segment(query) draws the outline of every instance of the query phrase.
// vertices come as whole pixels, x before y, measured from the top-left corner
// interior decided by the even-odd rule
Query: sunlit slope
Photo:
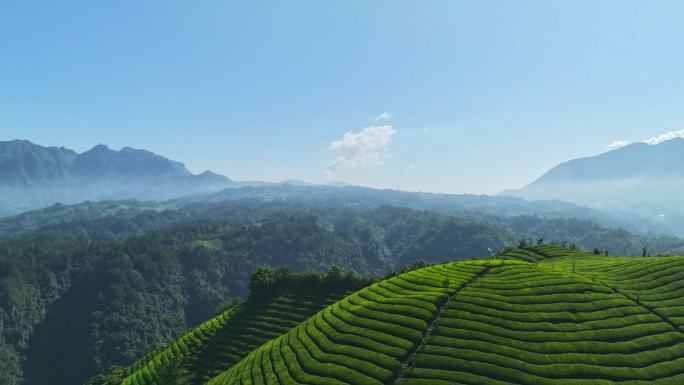
[[[281,337],[257,349],[237,365],[210,382],[212,384],[318,384],[324,385],[347,384],[386,384],[394,382],[406,361],[424,341],[436,319],[449,299],[487,270],[486,263],[478,261],[470,261],[433,266],[394,277],[362,290],[327,308]]]
[[[250,300],[208,321],[169,344],[156,350],[137,362],[127,369],[127,377],[123,380],[122,385],[164,385],[177,373],[173,371],[180,366],[193,375],[191,382],[200,384],[220,373],[239,361],[250,352],[264,343],[285,333],[320,310],[349,294],[347,289],[334,290],[325,289],[323,290],[289,290],[276,297],[265,300]]]
[[[546,267],[568,271],[572,270],[576,274],[609,288],[617,294],[634,302],[647,309],[656,316],[680,330],[684,325],[684,257],[678,256],[656,257],[608,257],[594,258],[587,255],[581,258],[555,258],[544,261],[540,265]]]
[[[449,384],[454,383],[477,384],[597,384],[639,380],[646,381],[660,380],[684,384],[684,376],[678,377],[684,368],[684,334],[645,307],[599,283],[572,273],[556,271],[521,263],[495,267],[479,280],[470,285],[451,301],[427,345],[417,354],[415,367],[406,373],[401,384]]]
[[[284,335],[255,350],[240,362],[209,382],[213,385],[251,384],[384,384],[424,385],[469,384],[684,384],[684,306],[683,257],[624,258],[595,255],[551,245],[540,245],[516,251],[527,258],[515,258],[508,253],[505,258],[486,261],[467,261],[433,266],[392,278],[360,291],[325,309]]]

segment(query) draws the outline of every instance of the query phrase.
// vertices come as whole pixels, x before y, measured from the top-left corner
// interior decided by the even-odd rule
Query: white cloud
[[[677,138],[684,138],[684,128],[679,130],[674,130],[646,139],[639,141],[645,143],[652,145],[656,145],[669,140]],[[627,140],[618,140],[608,145],[607,150],[609,151],[621,148],[626,146],[630,144],[631,142]]]
[[[681,130],[676,130],[661,134],[660,135],[643,140],[645,143],[653,145],[661,143],[665,141],[677,138],[684,138],[684,129],[679,129]]]
[[[607,150],[609,151],[621,148],[626,146],[630,144],[631,142],[627,140],[618,140],[608,145]]]
[[[331,143],[328,148],[337,154],[337,158],[328,167],[328,172],[345,168],[356,168],[371,165],[381,164],[383,156],[386,151],[393,136],[397,133],[396,129],[389,125],[373,126],[364,128],[357,132],[348,132],[340,139]]]
[[[388,120],[392,118],[392,114],[389,112],[384,112],[376,116],[371,117],[370,119],[376,122],[384,120]]]
[[[415,170],[418,167],[414,164],[411,164],[407,166],[405,170],[408,172]]]

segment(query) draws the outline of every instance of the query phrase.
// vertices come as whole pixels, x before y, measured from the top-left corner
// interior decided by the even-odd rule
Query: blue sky
[[[0,140],[24,138],[43,145],[60,145],[83,151],[99,143],[144,148],[186,163],[195,172],[210,169],[236,179],[280,180],[293,178],[319,182],[342,180],[365,185],[423,191],[489,193],[523,185],[561,161],[604,152],[609,144],[619,140],[637,141],[684,128],[684,2],[578,1],[240,1],[28,1],[0,2]]]

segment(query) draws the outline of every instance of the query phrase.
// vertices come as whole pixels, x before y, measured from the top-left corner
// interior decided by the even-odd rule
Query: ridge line
[[[396,385],[403,375],[413,368],[415,367],[415,358],[418,352],[422,350],[427,344],[428,339],[430,338],[437,323],[443,314],[448,308],[449,302],[469,285],[476,281],[487,273],[494,266],[490,263],[488,263],[478,272],[454,289],[454,291],[449,294],[443,304],[439,305],[432,317],[428,322],[427,326],[423,333],[420,344],[416,344],[414,348],[410,350],[408,355],[396,372],[393,377],[389,380],[388,384]]]

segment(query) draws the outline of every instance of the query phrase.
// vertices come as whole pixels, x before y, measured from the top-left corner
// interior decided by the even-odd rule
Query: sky
[[[594,155],[631,142],[684,135],[684,1],[403,1],[399,0],[293,1],[38,1],[0,1],[0,140],[27,139],[44,146],[64,146],[82,152],[102,142],[116,149],[126,146],[146,149],[185,163],[193,173],[209,169],[237,180],[269,180],[299,179],[313,182],[342,181],[368,186],[430,192],[490,194],[527,184],[558,163],[575,158]]]

